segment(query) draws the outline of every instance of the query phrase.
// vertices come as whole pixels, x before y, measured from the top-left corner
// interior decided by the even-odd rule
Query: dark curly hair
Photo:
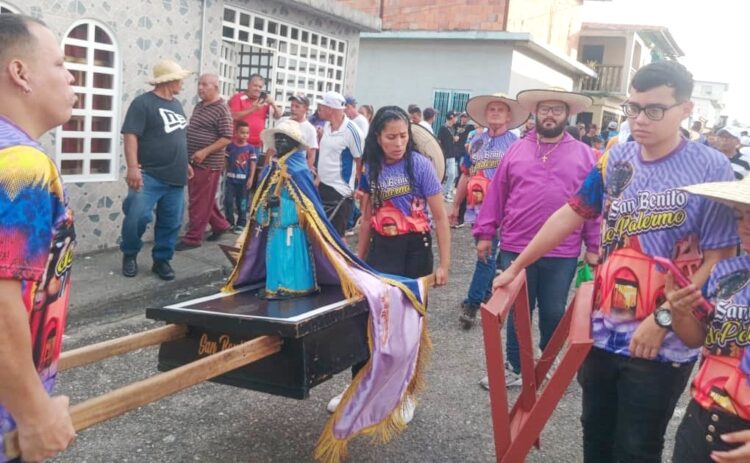
[[[409,138],[404,156],[406,171],[410,184],[414,184],[414,178],[412,153],[414,150],[414,146],[409,116],[403,109],[397,106],[386,106],[379,109],[374,116],[365,141],[363,157],[363,161],[367,167],[368,171],[368,180],[374,208],[377,209],[381,206],[383,201],[381,189],[379,185],[379,180],[385,158],[382,148],[378,142],[378,138],[387,123],[393,121],[402,121],[406,124]]]

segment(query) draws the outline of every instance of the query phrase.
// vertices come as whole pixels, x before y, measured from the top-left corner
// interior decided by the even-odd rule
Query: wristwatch
[[[670,309],[665,307],[659,307],[653,312],[656,324],[661,327],[667,329],[672,330],[672,314]]]

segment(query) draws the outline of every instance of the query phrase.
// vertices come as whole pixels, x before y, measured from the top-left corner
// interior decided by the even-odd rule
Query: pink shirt
[[[595,157],[590,147],[573,139],[567,132],[559,143],[537,143],[536,131],[532,131],[510,146],[490,184],[487,195],[473,228],[473,234],[477,239],[491,240],[500,228],[500,249],[512,252],[521,252],[541,228],[544,223],[554,212],[567,203],[568,198],[576,193],[589,172],[595,166]],[[598,251],[600,233],[599,218],[587,221],[556,248],[549,252],[545,257],[579,257],[582,243],[584,241],[588,250],[594,252]]]

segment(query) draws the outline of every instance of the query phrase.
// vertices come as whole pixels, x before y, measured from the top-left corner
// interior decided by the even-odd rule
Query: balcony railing
[[[597,78],[589,77],[583,77],[580,82],[580,91],[598,93],[624,93],[624,89],[622,83],[623,66],[607,65],[599,65],[597,64],[591,67],[597,74]]]

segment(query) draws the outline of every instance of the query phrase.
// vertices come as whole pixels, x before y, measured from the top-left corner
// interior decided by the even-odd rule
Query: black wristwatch
[[[672,330],[672,314],[670,309],[665,307],[659,307],[653,313],[656,324],[661,327],[667,329]]]

